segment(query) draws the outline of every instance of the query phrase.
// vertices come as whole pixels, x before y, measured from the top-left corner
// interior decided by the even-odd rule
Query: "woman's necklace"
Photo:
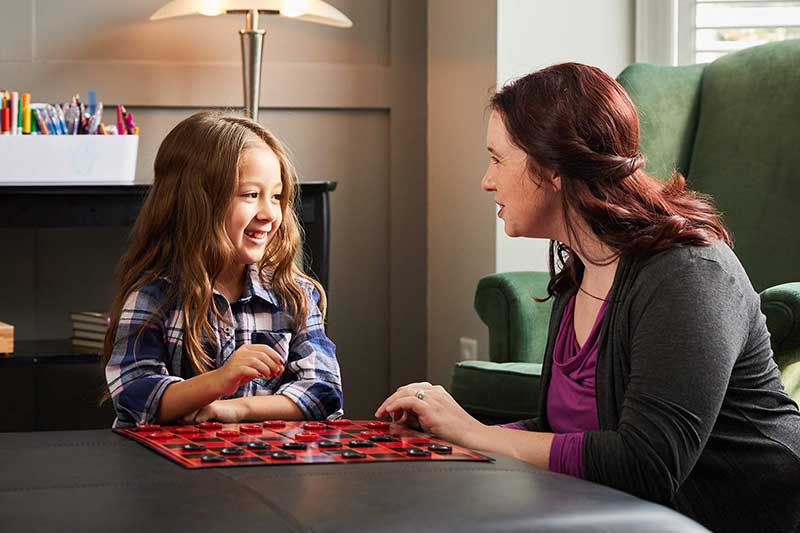
[[[605,298],[601,298],[592,294],[585,290],[580,286],[579,285],[578,289],[585,294],[592,298],[596,300],[605,302],[606,300]]]

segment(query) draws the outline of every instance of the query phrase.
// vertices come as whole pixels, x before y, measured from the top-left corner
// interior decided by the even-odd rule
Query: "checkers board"
[[[214,422],[176,426],[140,425],[135,428],[117,429],[113,431],[136,441],[186,468],[202,468],[236,466],[264,466],[294,464],[321,464],[400,461],[472,461],[493,462],[491,458],[468,449],[454,445],[430,435],[412,430],[400,425],[382,421],[362,421],[342,419],[320,422],[298,422],[268,421],[261,423],[248,423],[225,424]]]

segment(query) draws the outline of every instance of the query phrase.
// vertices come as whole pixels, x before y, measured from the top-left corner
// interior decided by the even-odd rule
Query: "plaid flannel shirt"
[[[228,398],[262,395],[281,394],[294,401],[307,419],[324,419],[342,415],[343,402],[340,372],[333,342],[326,336],[321,313],[318,307],[319,293],[307,280],[298,279],[308,298],[309,316],[302,328],[294,328],[292,318],[271,288],[261,283],[256,266],[250,265],[242,297],[231,304],[216,290],[213,295],[217,307],[230,321],[230,325],[220,322],[211,313],[210,320],[216,335],[215,343],[204,342],[205,349],[217,368],[224,364],[237,348],[246,343],[255,343],[254,335],[274,349],[283,358],[285,370],[282,375],[271,378],[258,378],[242,386]],[[184,314],[179,302],[162,311],[170,283],[166,278],[160,278],[129,294],[123,307],[116,333],[116,342],[106,369],[106,377],[117,416],[113,427],[129,427],[139,423],[154,423],[163,392],[171,383],[193,377],[195,373],[183,351]],[[141,329],[151,319],[150,325]]]

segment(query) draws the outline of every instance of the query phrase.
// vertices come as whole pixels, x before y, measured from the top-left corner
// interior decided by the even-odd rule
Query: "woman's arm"
[[[543,469],[548,469],[553,434],[527,431],[484,425],[466,412],[443,387],[424,382],[410,384],[399,388],[396,392],[384,401],[374,415],[379,418],[389,415],[395,420],[406,422],[410,425],[421,425],[424,430],[435,434],[442,439],[470,448],[514,457],[531,463]]]

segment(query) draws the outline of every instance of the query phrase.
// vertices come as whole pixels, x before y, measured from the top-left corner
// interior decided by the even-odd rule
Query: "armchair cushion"
[[[501,363],[482,361],[462,361],[455,366],[451,391],[453,396],[464,409],[474,416],[486,423],[502,423],[532,418],[538,415],[538,399],[542,365],[533,363]]]

